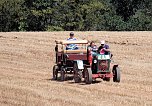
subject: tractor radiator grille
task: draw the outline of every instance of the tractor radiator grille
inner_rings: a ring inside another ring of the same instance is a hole
[[[100,60],[102,61],[99,61],[99,70],[104,71],[106,71],[108,68],[108,61],[104,60]]]

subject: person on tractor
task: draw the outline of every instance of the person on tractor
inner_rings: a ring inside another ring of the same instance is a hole
[[[95,56],[98,49],[98,47],[96,46],[94,41],[91,41],[89,47],[88,45],[88,50],[92,50],[91,51],[92,56]]]
[[[110,54],[109,45],[105,44],[105,41],[103,40],[101,41],[101,45],[98,49],[97,52],[100,54],[109,55]]]
[[[66,46],[66,50],[77,50],[78,48],[76,44],[67,44]],[[70,37],[66,40],[71,41],[77,40],[78,39],[74,38],[74,33],[72,31],[70,34]]]

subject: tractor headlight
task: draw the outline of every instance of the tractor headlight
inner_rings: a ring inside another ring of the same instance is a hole
[[[93,63],[97,63],[97,60],[94,60]]]

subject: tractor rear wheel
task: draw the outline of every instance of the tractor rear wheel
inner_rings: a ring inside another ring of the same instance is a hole
[[[60,70],[61,76],[61,81],[65,81],[65,68],[63,67],[61,67],[61,72]]]
[[[77,63],[75,61],[73,69],[74,73],[74,79],[75,83],[80,83],[82,78],[82,71],[79,69],[78,68]]]
[[[55,65],[53,67],[53,80],[57,80],[58,76],[58,67],[59,66]]]
[[[119,67],[115,67],[113,71],[114,76],[113,77],[113,81],[116,82],[120,82],[120,71]]]
[[[92,82],[92,72],[91,68],[85,68],[85,83],[87,84],[91,84]]]

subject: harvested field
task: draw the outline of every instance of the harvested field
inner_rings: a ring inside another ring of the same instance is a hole
[[[127,106],[152,106],[152,32],[75,32],[75,36],[79,39],[83,39],[94,40],[99,43],[100,40],[105,39],[110,46],[111,50],[114,55],[114,60],[120,65],[121,71],[121,83],[108,82],[102,81],[101,79],[97,79],[98,82],[90,85],[86,85],[83,83],[75,84],[73,80],[69,80],[64,82],[55,81],[51,80],[52,76],[52,68],[55,63],[54,42],[57,39],[66,39],[70,32],[12,32],[2,33],[1,31],[0,36],[0,106],[55,106],[86,106]]]

